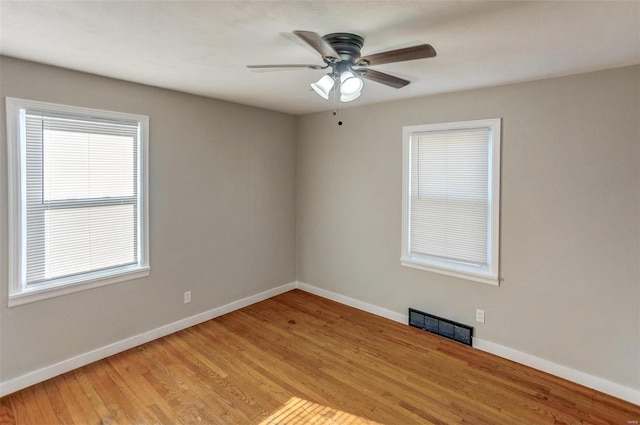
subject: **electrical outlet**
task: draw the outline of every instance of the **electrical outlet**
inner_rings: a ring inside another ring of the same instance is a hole
[[[184,294],[184,304],[190,303],[191,301],[191,291],[185,291]]]
[[[483,323],[485,323],[485,311],[481,309],[476,309],[476,322]]]

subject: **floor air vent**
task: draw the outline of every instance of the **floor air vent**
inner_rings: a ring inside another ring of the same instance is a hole
[[[409,325],[447,338],[467,345],[472,346],[473,327],[439,317],[410,308],[409,309]]]

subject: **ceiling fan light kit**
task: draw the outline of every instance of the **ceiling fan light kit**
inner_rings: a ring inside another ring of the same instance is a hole
[[[329,100],[329,95],[334,85],[334,80],[331,74],[327,74],[322,77],[316,82],[311,84],[311,88],[319,95],[323,98]]]
[[[354,75],[352,71],[346,71],[341,74],[340,79],[340,83],[341,101],[345,102],[348,101],[355,100],[360,94],[363,87],[363,81],[359,78]]]
[[[357,99],[361,95],[361,91],[356,92],[356,93],[349,95],[342,94],[340,97],[340,101],[343,102],[350,102]]]
[[[356,34],[348,33],[332,33],[322,37],[315,32],[303,31],[294,31],[293,33],[320,54],[325,65],[306,64],[284,65],[247,65],[250,69],[287,68],[331,69],[331,72],[320,78],[317,82],[311,83],[311,88],[319,95],[327,101],[338,80],[340,84],[340,102],[351,102],[361,95],[363,84],[362,78],[386,85],[397,89],[408,85],[411,81],[368,68],[370,66],[403,61],[427,58],[436,56],[436,50],[429,44],[423,44],[401,49],[392,50],[368,56],[362,56],[360,51],[364,43],[364,39]]]

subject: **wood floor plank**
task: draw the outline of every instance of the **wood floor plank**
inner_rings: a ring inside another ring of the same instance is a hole
[[[150,373],[145,374],[145,378],[150,382],[158,393],[173,409],[174,415],[182,422],[186,424],[197,424],[202,422],[203,416],[199,411],[202,404],[200,397],[196,394],[190,391],[180,375],[176,375],[171,366],[178,360],[171,359],[162,348],[160,339],[149,344],[143,352]],[[224,417],[225,413],[224,409],[220,409],[218,404],[212,404],[209,411],[205,412],[204,416],[210,420],[210,423],[217,424],[226,424]]]
[[[437,400],[441,402],[451,403],[457,400],[465,397],[465,385],[456,385],[455,391],[448,391],[441,386],[433,389],[429,389],[431,382],[427,380],[434,380],[431,374],[426,381],[419,378],[411,380],[407,378],[405,382],[401,382],[404,388],[397,388],[399,390],[413,394],[419,394],[425,400]],[[375,381],[384,387],[384,374],[380,379],[376,379],[377,370],[379,362],[379,359],[384,351],[377,352],[374,350],[361,350],[359,346],[354,346],[352,343],[347,346],[342,347],[336,346],[331,347],[329,351],[338,352],[345,356],[358,355],[361,360],[361,364],[370,365],[368,369],[369,375],[362,379],[368,381]],[[400,367],[389,363],[386,373],[396,375],[396,380],[406,374],[407,361]],[[376,335],[369,338],[366,342],[362,341],[362,344],[371,347],[376,345]],[[513,424],[520,423],[524,418],[516,413],[510,417]],[[501,412],[496,408],[492,415],[500,415],[503,421],[507,419],[510,415]],[[315,335],[313,330],[309,330],[305,329],[305,333],[316,338],[322,337],[322,331],[319,335]],[[275,322],[282,319],[277,317],[273,314],[269,313],[269,320]],[[346,340],[352,342],[357,335],[349,334]],[[406,357],[418,357],[409,350]],[[480,405],[480,410],[484,410],[486,404]],[[475,417],[481,414],[476,409]],[[460,364],[454,366],[459,367],[463,365],[462,361]],[[321,320],[312,320],[315,322],[321,322]],[[455,421],[451,417],[448,421]],[[417,376],[415,375],[409,374],[409,376]],[[389,385],[394,385],[392,381]],[[270,309],[271,312],[275,309]]]
[[[246,361],[242,361],[240,356],[234,355],[235,363],[224,362],[228,365],[223,377],[217,374],[209,368],[212,363],[207,356],[214,358],[212,351],[201,352],[198,348],[206,343],[187,330],[183,337],[173,341],[185,350],[186,357],[195,367],[194,371],[200,376],[205,373],[212,377],[211,381],[216,384],[211,389],[221,388],[228,392],[236,399],[246,404],[259,415],[266,415],[281,405],[290,398],[290,394],[272,383],[250,364]],[[253,398],[248,397],[242,392],[242,388],[253,388],[261,390],[255,392]],[[186,341],[194,341],[193,345],[188,345]]]
[[[273,382],[292,394],[298,394],[323,404],[331,403],[330,398],[325,398],[322,393],[316,392],[313,385],[308,385],[308,378],[293,363],[286,353],[281,352],[272,344],[270,340],[264,341],[253,335],[245,334],[240,336],[237,329],[227,328],[217,322],[215,322],[205,328],[204,332],[214,338],[223,335],[225,340],[218,340],[218,344],[226,347],[235,346],[239,348],[239,344],[245,344],[244,350],[220,350],[221,361],[225,362],[227,368],[236,368],[235,364],[245,362],[267,379]]]
[[[15,423],[15,419],[13,409],[11,405],[11,400],[6,397],[1,399],[0,400],[0,425],[7,425]]]
[[[351,344],[332,344],[330,339],[326,339],[326,333],[317,331],[326,329],[322,324],[322,320],[316,319],[310,319],[304,323],[310,326],[312,321],[316,326],[316,331],[307,328],[307,336],[314,341],[324,340],[323,344],[317,347],[316,355],[328,359],[329,366],[320,367],[320,371],[353,388],[359,388],[364,393],[375,398],[379,393],[369,391],[368,388],[385,388],[383,397],[393,398],[394,390],[398,390],[403,384],[398,381],[398,370],[384,369],[389,373],[393,373],[397,378],[393,381],[386,380],[383,376],[383,372],[378,372],[379,365],[374,358],[368,358],[367,354],[361,351],[359,346]],[[275,308],[270,308],[257,315],[272,323],[285,321],[289,323],[304,320],[297,314],[288,314],[282,317]],[[435,404],[439,402],[439,395],[429,399],[419,388],[415,388],[407,393],[409,398],[415,400],[420,399],[423,405]],[[347,358],[358,355],[362,361],[356,367],[336,367],[343,358]],[[449,423],[460,422],[461,418],[454,415],[444,415],[443,421],[446,417]],[[361,387],[361,382],[369,382],[371,386]],[[295,333],[295,325],[292,324],[291,331]],[[410,414],[414,414],[412,410],[406,409]],[[289,317],[294,319],[285,320]],[[403,390],[408,389],[404,386]]]
[[[101,419],[94,410],[88,398],[83,392],[78,382],[74,380],[72,372],[54,378],[57,389],[65,403],[71,417],[72,423],[80,423],[84,420],[84,423],[99,423]],[[105,418],[107,423],[109,423],[109,418]]]
[[[15,424],[35,424],[32,420],[29,415],[29,408],[25,403],[24,396],[28,389],[28,388],[11,395],[6,404],[13,410],[9,415],[5,416],[6,419],[13,418]]]
[[[173,416],[173,409],[161,395],[155,386],[146,379],[146,374],[150,373],[148,367],[144,362],[144,356],[140,353],[146,348],[142,346],[111,357],[108,360],[113,369],[122,379],[130,385],[132,390],[140,401],[161,423],[167,423],[167,420]],[[173,419],[173,424],[180,425],[183,423]]]
[[[188,390],[197,395],[203,406],[209,406],[201,414],[208,414],[212,406],[216,406],[223,412],[216,414],[230,424],[251,423],[254,416],[254,410],[266,415],[268,411],[254,400],[245,396],[244,389],[230,385],[220,388],[211,381],[201,378],[205,374],[198,374],[199,368],[192,362],[187,350],[177,350],[172,342],[178,336],[172,336],[162,341],[162,347],[170,356],[181,360],[174,366],[176,375],[180,375],[184,384]]]
[[[105,402],[96,389],[93,383],[86,374],[85,369],[81,368],[70,372],[73,376],[86,396],[94,410],[103,423],[110,422],[112,416],[111,412],[107,407]]]
[[[42,420],[42,424],[54,423],[58,423],[57,415],[52,405],[44,387],[42,384],[37,384],[31,387],[33,397],[32,401],[27,402],[30,406],[35,403],[38,407],[39,412],[39,416]]]
[[[371,402],[371,398],[363,394],[360,387],[353,387],[323,371],[345,361],[339,356],[326,357],[320,354],[321,349],[316,345],[309,344],[291,337],[291,332],[271,325],[271,332],[266,334],[252,332],[261,320],[249,315],[235,317],[228,316],[224,318],[225,324],[250,341],[252,345],[265,352],[270,352],[280,358],[280,368],[286,368],[287,363],[295,364],[297,370],[291,372],[297,382],[301,383],[310,400],[341,411],[355,408],[360,411],[368,411],[374,407]],[[413,418],[397,408],[393,412],[383,409],[378,411],[377,415],[392,423],[397,420],[403,423],[413,423]],[[271,323],[266,320],[262,323]]]
[[[293,290],[75,370],[0,399],[0,425],[97,424],[171,424],[270,425],[345,424],[400,425],[407,424],[542,425],[546,424],[617,425],[640,421],[640,407],[570,382],[466,346],[297,290]]]
[[[424,406],[426,401],[439,402],[440,405],[453,403],[457,400],[465,398],[464,386],[457,386],[456,391],[448,391],[442,387],[432,389],[429,380],[433,380],[433,375],[429,376],[428,380],[418,377],[412,380],[408,377],[417,375],[406,373],[407,361],[401,368],[389,362],[384,372],[378,371],[380,353],[373,350],[361,350],[360,347],[355,347],[356,352],[349,353],[354,347],[350,345],[343,348],[343,355],[348,356],[352,354],[358,355],[364,365],[371,366],[363,369],[368,374],[360,379],[376,383],[380,386],[385,386],[386,381],[390,392],[396,392],[404,394],[418,394]],[[483,411],[490,417],[498,416],[503,421],[509,419],[509,415],[501,412],[497,409],[493,411],[486,409],[487,405],[481,405],[474,410],[470,409],[477,420]],[[448,424],[462,420],[450,417],[437,419],[432,416],[432,420],[446,421]],[[517,414],[510,417],[511,423],[521,423],[522,419]],[[375,340],[377,336],[373,335],[367,340],[366,345],[371,346],[376,344]],[[396,380],[390,382],[384,380],[385,373],[395,376]],[[340,352],[340,347],[332,347],[332,351]],[[408,352],[406,357],[420,357]],[[494,423],[500,419],[493,418],[487,422]],[[348,336],[349,341],[353,340],[354,334]],[[436,405],[434,409],[429,410],[443,410]],[[416,412],[419,409],[409,409]],[[423,417],[428,415],[421,413]],[[406,380],[402,376],[407,376]]]
[[[42,383],[43,387],[45,390],[56,415],[56,424],[73,424],[73,419],[67,406],[68,401],[63,397],[58,388],[56,382],[64,378],[61,376],[48,380]]]

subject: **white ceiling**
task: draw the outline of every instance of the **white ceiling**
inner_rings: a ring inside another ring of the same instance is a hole
[[[585,72],[640,63],[640,2],[526,1],[312,1],[0,1],[0,54],[92,73],[295,114],[299,114],[332,109],[332,102],[324,100],[310,90],[309,84],[324,74],[320,70],[250,71],[245,66],[249,64],[322,63],[318,54],[291,35],[292,30],[309,30],[322,35],[333,32],[353,32],[364,37],[363,55],[425,42],[433,45],[438,53],[436,58],[382,65],[374,68],[414,81],[403,89],[394,89],[367,80],[361,97],[346,107],[479,87],[491,86]]]

